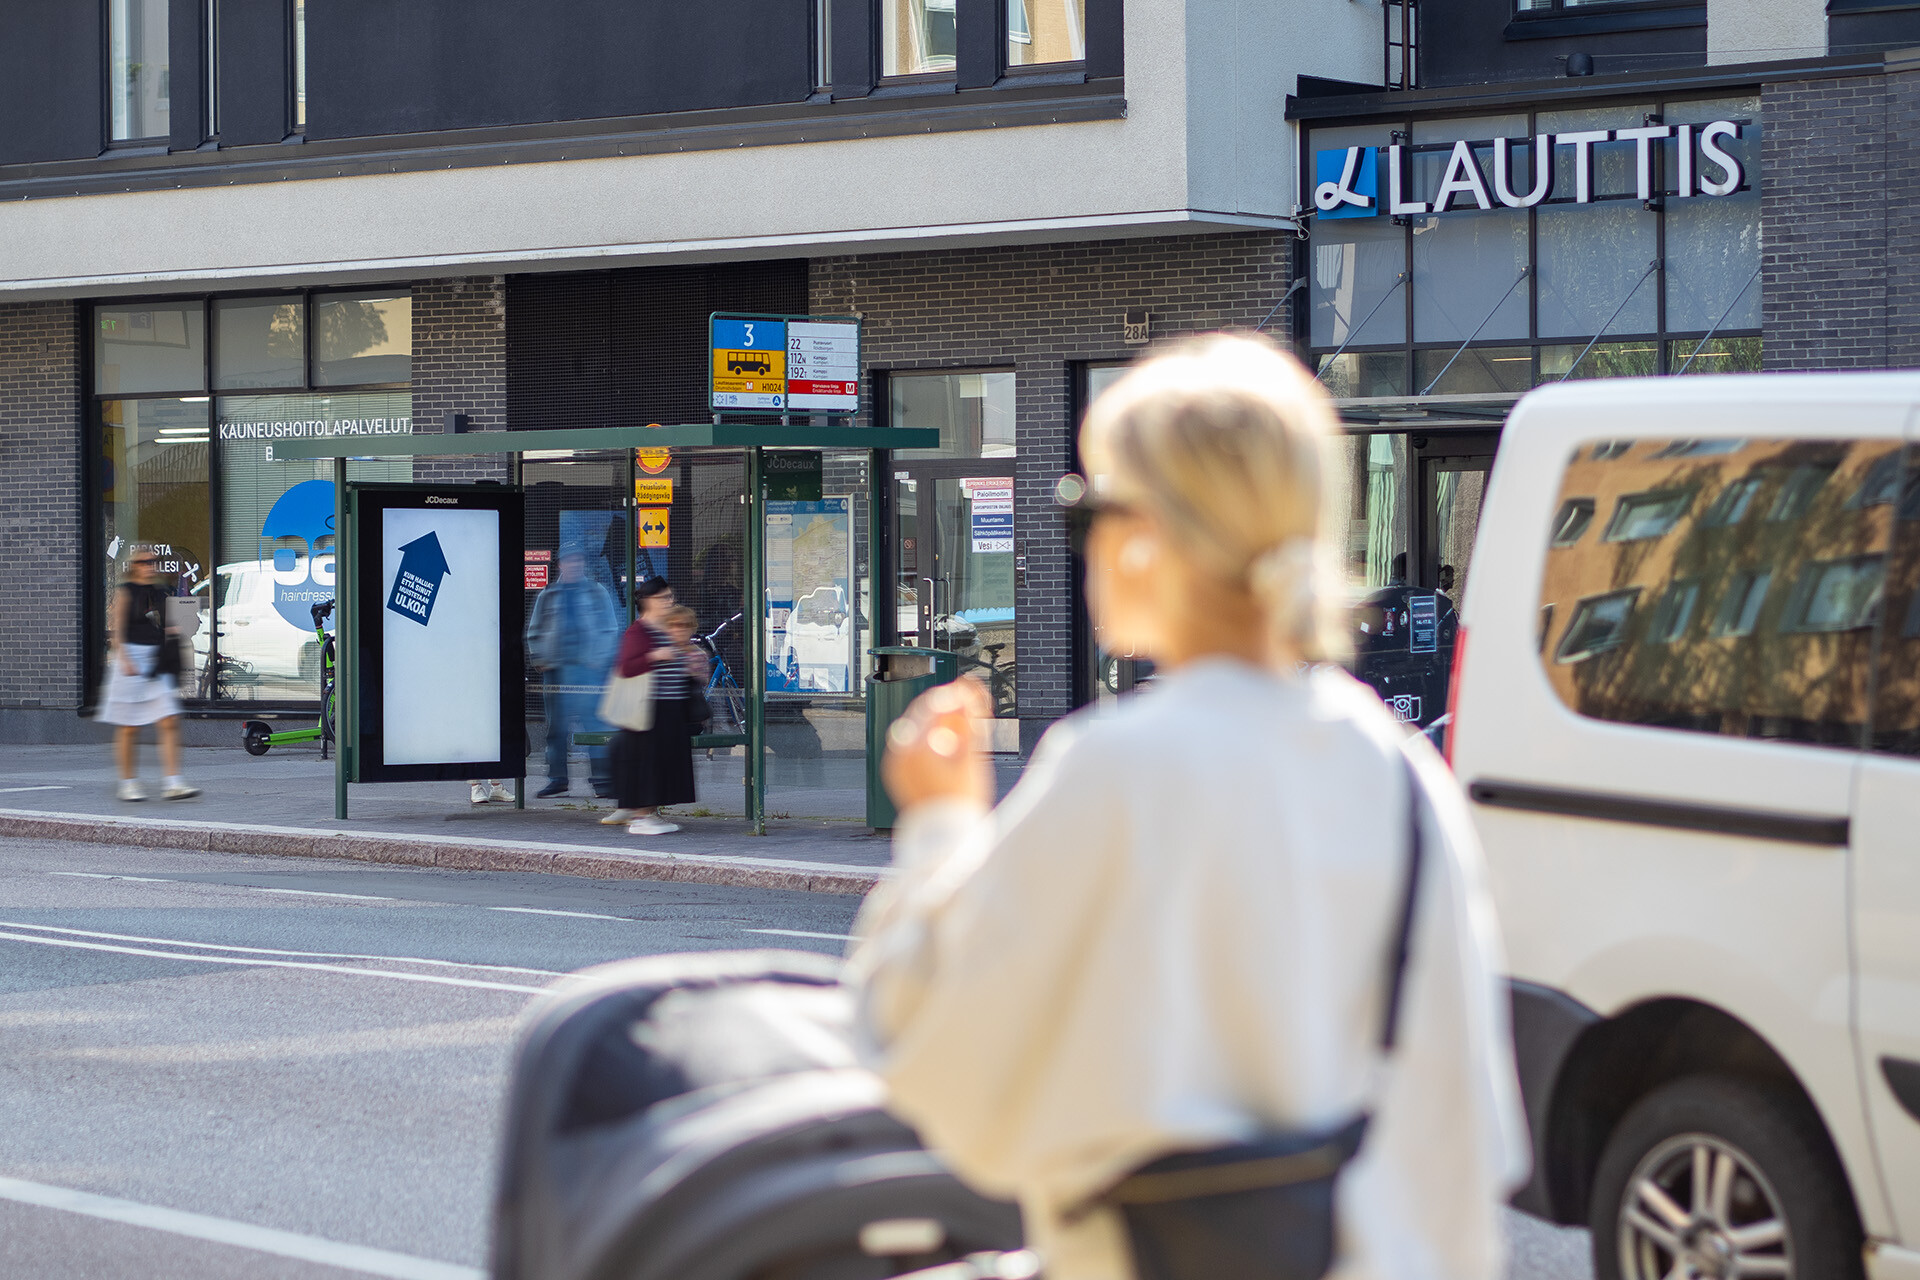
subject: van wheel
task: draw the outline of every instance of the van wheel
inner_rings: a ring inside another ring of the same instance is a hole
[[[1726,1076],[1692,1076],[1665,1084],[1632,1107],[1610,1136],[1597,1168],[1589,1217],[1596,1280],[1731,1279],[1735,1277],[1775,1277],[1784,1280],[1858,1280],[1862,1275],[1862,1230],[1843,1174],[1816,1119],[1786,1093]]]

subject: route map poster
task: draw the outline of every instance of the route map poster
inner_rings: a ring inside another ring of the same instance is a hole
[[[840,496],[813,501],[769,500],[766,505],[767,687],[771,693],[844,692],[850,691],[855,664],[851,498]]]

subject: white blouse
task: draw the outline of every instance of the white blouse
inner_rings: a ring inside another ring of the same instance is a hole
[[[1382,1070],[1375,1042],[1407,856],[1405,735],[1370,691],[1337,671],[1290,679],[1233,660],[1211,659],[1174,671],[1112,713],[1074,715],[1048,732],[1019,785],[992,814],[953,801],[921,805],[904,815],[895,840],[896,876],[867,899],[852,960],[869,1060],[890,1085],[894,1107],[978,1189],[1019,1200],[1050,1280],[1125,1280],[1133,1274],[1117,1217],[1099,1212],[1064,1228],[1058,1214],[1161,1154],[1248,1139],[1264,1127],[1330,1127],[1369,1107],[1375,1116],[1361,1152],[1339,1181],[1340,1280],[1495,1280],[1504,1265],[1499,1205],[1527,1171],[1528,1150],[1512,1054],[1496,924],[1465,802],[1437,756],[1422,742],[1411,745],[1428,798],[1425,858],[1396,1054]]]

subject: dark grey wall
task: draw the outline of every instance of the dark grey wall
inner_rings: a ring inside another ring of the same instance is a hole
[[[1902,48],[1920,45],[1920,3],[1900,10],[1868,13],[1831,13],[1828,20],[1829,51],[1834,54],[1849,54],[1875,49]]]
[[[1419,80],[1423,88],[1551,77],[1564,74],[1567,56],[1578,51],[1593,55],[1596,73],[1636,71],[1705,63],[1705,22],[1695,17],[1692,25],[1660,29],[1555,35],[1550,38],[1509,39],[1506,31],[1515,23],[1513,0],[1431,0],[1421,6],[1418,33]],[[1570,14],[1593,26],[1625,16],[1570,9]],[[1527,30],[1578,29],[1580,23],[1555,20],[1552,27],[1533,26]]]
[[[0,164],[93,157],[100,151],[105,132],[102,124],[103,76],[101,5],[80,0],[9,0],[0,6]]]
[[[290,17],[286,0],[219,0],[218,115],[222,146],[280,142],[289,132],[292,95]],[[309,7],[309,25],[315,13],[325,11],[328,5]]]
[[[558,121],[805,100],[810,91],[810,3],[796,0],[546,0],[538,5],[516,0],[331,0],[309,10],[307,21],[309,138],[336,138],[541,121]]]

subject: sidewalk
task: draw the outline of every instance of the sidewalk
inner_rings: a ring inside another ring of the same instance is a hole
[[[104,746],[0,746],[0,833],[303,856],[342,856],[432,865],[688,879],[836,892],[862,892],[889,860],[889,841],[865,827],[865,762],[856,758],[769,758],[766,837],[752,837],[743,815],[742,756],[695,754],[698,803],[668,811],[682,831],[645,839],[599,823],[613,802],[594,798],[577,759],[571,794],[542,801],[531,795],[546,783],[539,758],[531,758],[526,810],[500,803],[472,806],[465,783],[360,784],[349,788],[349,820],[334,819],[333,765],[312,748],[278,748],[263,757],[249,757],[237,744],[231,748],[183,748],[185,774],[204,794],[190,801],[125,803],[115,798],[116,771]],[[155,748],[143,743],[141,772],[151,785],[159,773]],[[997,768],[1002,794],[1018,776],[1020,761],[1010,757]]]

